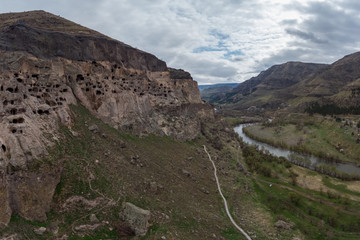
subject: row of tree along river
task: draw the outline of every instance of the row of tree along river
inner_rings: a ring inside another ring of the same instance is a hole
[[[256,123],[248,123],[244,124],[241,124],[234,128],[235,132],[237,132],[246,144],[257,145],[259,149],[262,149],[277,157],[283,157],[287,159],[294,164],[298,165],[330,175],[346,179],[360,179],[360,168],[354,164],[348,163],[337,163],[329,162],[323,159],[313,156],[299,153],[288,150],[275,147],[269,145],[265,143],[260,142],[250,138],[243,132],[243,128],[244,128],[252,125]]]

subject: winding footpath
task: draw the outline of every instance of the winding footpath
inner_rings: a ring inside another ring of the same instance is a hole
[[[213,160],[212,160],[210,155],[207,150],[205,145],[203,145],[204,149],[204,150],[207,154],[213,166],[214,170],[214,174],[216,181],[218,189],[219,192],[224,202],[224,207],[225,205],[226,212],[229,218],[232,223],[246,238],[246,239],[251,240],[250,236],[240,227],[238,226],[232,217],[228,208],[228,204],[227,201],[222,192],[221,189],[218,177],[217,176],[217,169]]]

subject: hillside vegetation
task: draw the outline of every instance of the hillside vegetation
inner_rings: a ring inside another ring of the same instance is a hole
[[[245,81],[221,98],[214,98],[208,97],[213,103],[218,104],[225,108],[239,110],[244,110],[248,109],[252,111],[263,112],[281,109],[290,112],[294,112],[303,111],[314,103],[321,105],[327,105],[331,104],[340,108],[358,107],[360,103],[359,92],[359,83],[360,73],[358,67],[360,63],[360,52],[348,55],[330,65],[295,62],[290,62],[274,66],[262,72],[257,76]]]

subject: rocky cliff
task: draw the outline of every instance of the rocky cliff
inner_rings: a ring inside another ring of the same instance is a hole
[[[71,129],[74,120],[68,105],[75,104],[82,104],[93,114],[115,128],[126,130],[138,135],[150,133],[170,136],[179,140],[187,140],[195,138],[199,132],[201,119],[212,119],[214,114],[211,106],[203,103],[196,83],[186,71],[167,68],[166,63],[149,54],[53,15],[40,11],[0,15],[0,163],[0,223],[7,224],[12,213],[18,213],[25,218],[33,220],[45,220],[55,188],[59,181],[62,169],[62,159],[52,159],[46,162],[38,160],[48,156],[47,148],[53,146],[59,138],[58,129],[61,124]]]

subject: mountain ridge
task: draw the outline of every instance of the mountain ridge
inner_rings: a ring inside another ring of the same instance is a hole
[[[350,96],[353,90],[350,85],[360,78],[360,73],[357,66],[360,64],[360,52],[356,52],[348,55],[331,64],[322,64],[295,62],[288,62],[283,64],[275,65],[262,72],[257,76],[251,78],[229,92],[221,99],[216,102],[220,104],[231,104],[230,108],[237,109],[246,109],[253,106],[261,109],[275,110],[279,108],[289,107],[293,112],[297,108],[300,110],[317,101],[324,103],[334,103],[343,106],[347,104],[355,105],[360,102]],[[339,94],[346,99],[339,100]]]

